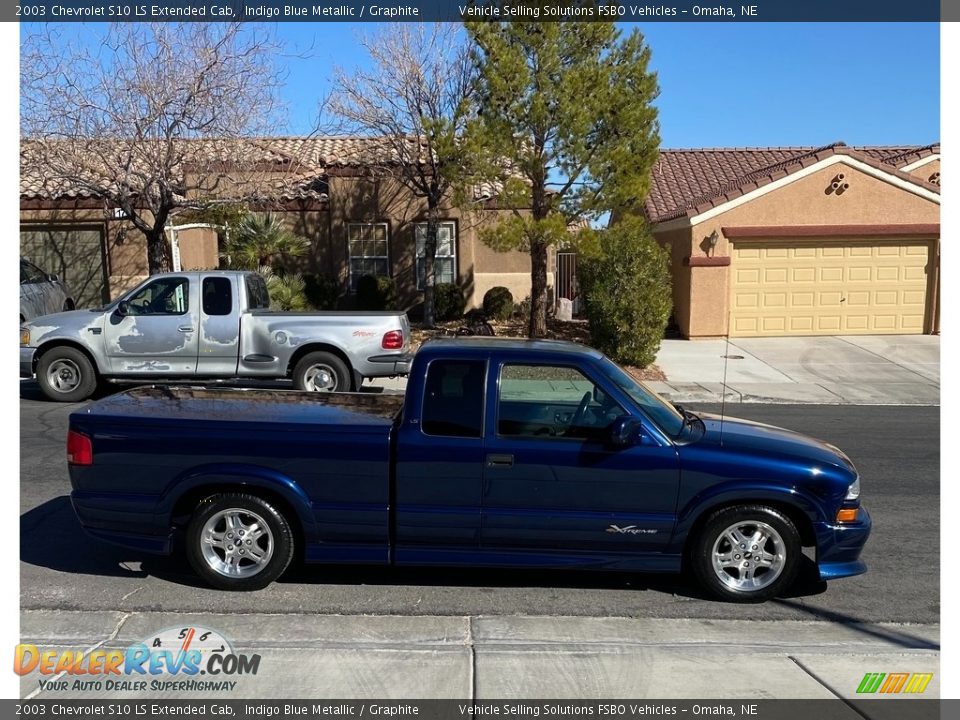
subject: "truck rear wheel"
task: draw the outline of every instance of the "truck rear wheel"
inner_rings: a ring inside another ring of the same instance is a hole
[[[218,589],[234,591],[258,590],[267,586],[284,572],[292,560],[294,549],[294,539],[289,523],[275,507],[263,499],[254,495],[235,493],[225,493],[211,496],[202,501],[190,520],[187,530],[186,547],[188,558],[195,571],[212,586]]]
[[[345,392],[350,391],[352,384],[350,373],[344,362],[334,354],[322,351],[308,353],[298,361],[293,372],[293,380],[295,388],[299,390],[315,392]]]
[[[692,544],[690,559],[693,571],[702,586],[715,598],[736,602],[761,602],[780,594],[792,584],[798,571],[802,548],[798,531],[790,519],[776,509],[762,505],[739,505],[719,510],[709,517]]]
[[[97,376],[93,364],[85,354],[76,348],[64,346],[53,348],[43,353],[38,362],[37,369],[37,378],[39,386],[46,397],[52,400],[62,402],[79,402],[91,396],[97,388]]]

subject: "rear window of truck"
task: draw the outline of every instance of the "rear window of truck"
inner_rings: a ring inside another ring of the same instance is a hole
[[[435,360],[430,363],[427,373],[421,420],[422,432],[428,435],[457,437],[478,438],[482,437],[483,411],[486,369],[486,362],[481,360]]]

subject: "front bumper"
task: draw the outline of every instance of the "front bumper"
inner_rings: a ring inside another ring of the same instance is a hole
[[[872,529],[872,520],[866,509],[860,506],[857,523],[844,524],[818,523],[814,527],[817,540],[817,564],[822,581],[858,575],[866,572],[867,566],[859,557]]]
[[[20,378],[32,378],[34,374],[33,367],[34,354],[36,349],[32,347],[20,346]]]

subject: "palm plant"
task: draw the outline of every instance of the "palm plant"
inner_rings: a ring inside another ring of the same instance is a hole
[[[247,215],[241,222],[238,228],[225,243],[220,256],[231,269],[256,270],[264,266],[268,266],[276,270],[279,263],[305,255],[311,249],[309,240],[293,233],[286,228],[282,220],[272,213]]]
[[[270,306],[272,310],[285,311],[299,311],[306,310],[308,305],[305,293],[305,281],[300,273],[279,275],[269,266],[262,266],[259,270],[260,274],[265,278],[270,299]]]

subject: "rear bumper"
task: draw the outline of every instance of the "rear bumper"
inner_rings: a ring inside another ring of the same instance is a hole
[[[32,378],[34,373],[33,370],[33,361],[36,348],[30,347],[26,347],[20,346],[20,378]]]
[[[866,509],[861,507],[858,514],[858,523],[838,524],[818,523],[815,527],[817,539],[817,563],[821,580],[828,580],[858,575],[866,572],[867,566],[859,557],[872,529],[872,520]]]
[[[155,514],[144,509],[139,502],[124,502],[94,495],[89,495],[74,491],[71,495],[71,502],[83,530],[92,537],[133,550],[153,554],[169,555],[172,548],[172,528],[157,525]],[[156,530],[153,534],[143,531]]]
[[[408,352],[400,354],[395,354],[377,355],[366,358],[367,368],[372,372],[360,372],[366,377],[380,377],[400,375],[408,375],[410,370],[414,355],[413,353]]]

